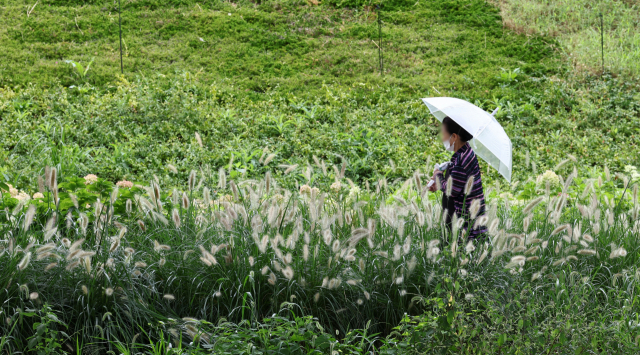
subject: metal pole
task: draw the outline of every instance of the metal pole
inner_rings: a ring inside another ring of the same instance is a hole
[[[383,62],[382,50],[381,33],[381,28],[382,24],[380,14],[380,6],[379,4],[377,5],[378,15],[379,43],[378,42],[379,55],[380,75],[382,76],[384,71]]]
[[[123,64],[122,45],[122,32],[121,25],[120,4],[120,0],[118,0],[118,5],[119,25],[119,29],[120,47],[120,52],[121,70],[121,74],[123,74]]]
[[[604,32],[603,23],[603,13],[600,13],[601,27],[601,54],[602,70],[603,75],[604,73],[604,41],[603,30]]]

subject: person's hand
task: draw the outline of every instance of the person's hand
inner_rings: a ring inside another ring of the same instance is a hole
[[[429,187],[429,191],[431,192],[435,192],[437,191],[437,187],[435,182],[434,184],[433,184]]]

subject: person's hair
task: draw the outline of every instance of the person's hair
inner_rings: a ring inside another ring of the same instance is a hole
[[[453,120],[449,117],[448,116],[443,119],[442,123],[446,130],[449,134],[458,134],[463,142],[466,142],[474,138],[473,137],[473,136]]]

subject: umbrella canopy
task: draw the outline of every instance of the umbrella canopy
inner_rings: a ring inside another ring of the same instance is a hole
[[[475,153],[495,169],[510,182],[512,170],[512,145],[510,140],[503,128],[498,122],[493,115],[497,110],[491,114],[476,106],[464,100],[448,97],[435,97],[421,99],[435,117],[442,122],[443,119],[448,116],[462,127],[474,137],[469,143]]]

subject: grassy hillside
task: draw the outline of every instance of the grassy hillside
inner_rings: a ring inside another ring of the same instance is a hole
[[[407,175],[431,161],[447,159],[436,136],[436,123],[417,99],[428,96],[455,96],[471,100],[488,110],[501,106],[498,116],[514,143],[514,179],[522,180],[553,166],[570,154],[579,157],[583,171],[604,163],[617,170],[636,161],[640,110],[637,81],[627,77],[574,76],[563,60],[555,38],[516,34],[503,27],[498,9],[482,1],[447,0],[410,3],[385,3],[381,14],[385,75],[378,73],[378,18],[370,6],[352,3],[326,3],[319,6],[293,1],[255,3],[247,2],[168,3],[131,1],[123,2],[124,77],[119,76],[117,17],[113,4],[90,2],[82,4],[64,1],[39,3],[34,7],[22,1],[2,0],[2,19],[11,19],[13,25],[0,28],[3,50],[0,54],[0,145],[0,172],[15,185],[27,184],[47,164],[60,166],[62,174],[79,175],[94,173],[109,179],[146,180],[157,174],[171,183],[183,179],[193,167],[226,168],[239,174],[260,175],[266,171],[259,161],[264,148],[276,155],[272,165],[308,164],[314,156],[339,165],[348,160],[347,177],[372,181],[382,175],[393,178]],[[85,73],[64,60],[72,60],[89,69]],[[167,163],[177,166],[180,174],[167,173]],[[198,144],[194,134],[199,133],[204,146]],[[490,169],[487,178],[496,177]]]
[[[576,70],[568,43],[574,35],[560,36],[534,28],[554,11],[503,12],[483,0],[385,1],[381,17],[361,0],[214,2],[135,0],[123,2],[124,75],[120,75],[116,2],[49,0],[34,2],[0,0],[0,187],[0,286],[0,352],[63,350],[75,353],[234,354],[306,354],[549,353],[639,353],[640,233],[637,168],[626,170],[631,179],[614,174],[629,164],[636,165],[640,135],[640,83],[631,72],[612,67],[610,71]],[[501,106],[497,117],[514,143],[514,182],[510,187],[481,161],[488,213],[478,219],[489,227],[487,242],[467,243],[442,229],[441,193],[427,193],[425,179],[413,172],[449,158],[438,137],[439,125],[419,99],[430,95],[466,98],[489,111]],[[385,73],[379,73],[378,46],[382,45]],[[382,24],[382,44],[378,38],[379,19]]]
[[[500,8],[506,26],[519,32],[532,33],[555,36],[563,48],[571,64],[578,70],[601,71],[602,63],[602,48],[604,48],[604,65],[606,69],[621,73],[636,75],[640,74],[640,2],[633,0],[624,1],[608,0],[595,2],[584,0],[563,0],[546,2],[521,0],[501,0],[496,2]]]
[[[503,31],[497,10],[481,1],[446,0],[425,2],[382,12],[384,64],[387,80],[379,78],[377,14],[368,7],[349,9],[311,5],[297,1],[253,3],[204,2],[164,3],[149,1],[123,1],[122,17],[125,71],[127,75],[169,75],[186,69],[206,82],[226,80],[245,89],[261,92],[278,86],[283,91],[307,92],[309,86],[318,88],[322,82],[337,81],[344,84],[366,82],[407,87],[419,92],[431,87],[458,87],[466,77],[485,88],[495,85],[496,70],[502,67],[544,72],[555,47],[555,41],[538,37],[527,38]],[[67,60],[78,61],[85,65],[95,58],[85,80],[94,86],[112,83],[120,70],[117,7],[101,2],[46,1],[39,4],[27,15],[28,2],[3,0],[2,17],[15,21],[13,25],[0,29],[3,48],[0,58],[0,86],[32,83],[49,86],[58,81],[65,86],[77,84],[78,79]]]

